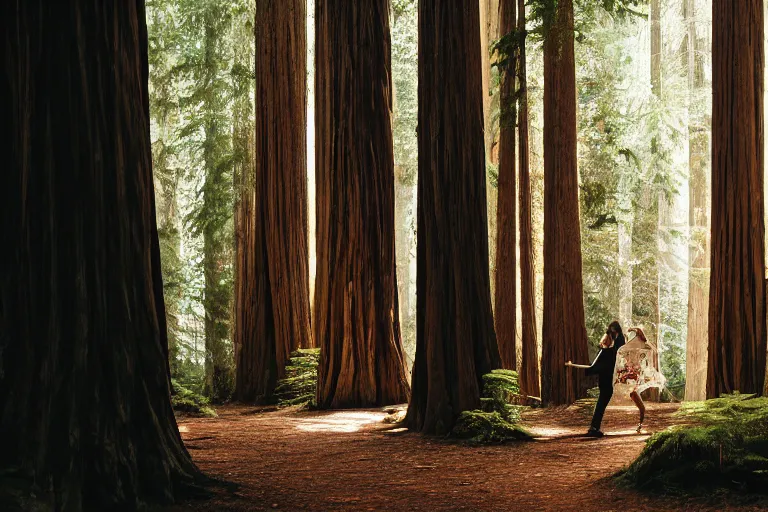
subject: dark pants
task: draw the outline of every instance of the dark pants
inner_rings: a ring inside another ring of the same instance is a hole
[[[604,381],[599,384],[599,396],[595,408],[591,425],[591,429],[600,430],[604,414],[613,394],[613,387],[612,382],[605,383]]]

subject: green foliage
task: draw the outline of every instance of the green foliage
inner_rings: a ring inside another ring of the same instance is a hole
[[[185,387],[175,379],[171,380],[173,391],[171,398],[172,406],[175,411],[195,416],[210,417],[218,417],[215,411],[210,405],[209,399],[196,392]]]
[[[609,16],[618,20],[623,20],[630,16],[642,18],[647,16],[645,10],[648,0],[574,0],[574,21],[575,37],[578,42],[582,42],[583,34],[588,34],[593,26],[596,19],[602,16]],[[532,22],[533,26],[531,32],[535,38],[540,40],[546,37],[554,21],[557,8],[558,0],[528,0],[527,4],[529,11],[528,19]]]
[[[275,391],[275,395],[278,399],[278,404],[283,407],[294,406],[302,408],[314,408],[316,404],[317,377],[320,354],[320,349],[299,349],[292,353],[286,368],[286,377],[278,382]]]
[[[513,404],[515,400],[520,398],[520,392],[517,371],[499,369],[483,375],[483,392],[481,400],[482,410],[465,411],[460,414],[452,431],[452,435],[459,438],[468,440],[474,444],[490,444],[530,439],[531,435],[519,424],[521,407]]]
[[[234,205],[234,172],[243,155],[235,141],[236,119],[250,134],[253,124],[253,109],[240,107],[252,103],[253,19],[255,7],[252,0],[148,0],[147,9],[150,76],[150,106],[157,213],[167,317],[171,372],[175,378],[216,400],[225,400],[231,391],[234,364],[230,322],[233,287]]]
[[[709,494],[717,490],[729,490],[768,493],[768,398],[757,398],[752,395],[735,394],[704,402],[693,402],[684,404],[679,415],[698,423],[694,426],[681,426],[653,435],[640,455],[618,478],[622,484],[644,490],[674,494]]]
[[[452,435],[458,438],[467,440],[473,444],[496,444],[511,441],[531,440],[531,436],[524,428],[507,420],[499,412],[486,412],[478,410],[465,411],[460,414],[452,431]]]

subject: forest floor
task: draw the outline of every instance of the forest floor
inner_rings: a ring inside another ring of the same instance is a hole
[[[611,476],[638,456],[650,434],[680,421],[673,415],[677,408],[675,404],[650,404],[643,433],[636,434],[637,411],[632,407],[613,406],[608,409],[603,426],[606,436],[600,439],[583,438],[591,412],[579,407],[534,410],[524,415],[524,424],[538,437],[535,441],[492,446],[472,446],[450,440],[420,436],[383,421],[387,414],[383,409],[314,412],[272,411],[243,406],[218,407],[219,419],[179,418],[180,432],[195,462],[208,475],[232,484],[213,487],[213,498],[177,505],[173,510],[202,510],[431,511],[447,510],[484,511],[534,511],[567,510],[590,511],[764,510],[768,503],[749,502],[748,498],[721,497],[708,500],[653,496],[616,487]]]

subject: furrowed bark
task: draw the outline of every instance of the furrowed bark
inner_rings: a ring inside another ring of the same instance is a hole
[[[477,0],[422,0],[419,5],[419,169],[417,215],[417,348],[412,380],[413,392],[407,415],[408,428],[424,433],[443,434],[450,431],[459,412],[479,408],[482,375],[501,365],[493,324],[488,263],[487,211],[483,137],[483,112]]]
[[[519,376],[521,391],[529,396],[539,397],[541,393],[536,319],[535,266],[532,220],[533,216],[531,193],[531,183],[529,153],[529,124],[527,86],[526,55],[525,49],[526,31],[525,0],[518,0],[517,29],[520,40],[518,68],[520,104],[518,114],[519,160],[519,213],[521,293],[521,331],[522,353]]]
[[[544,165],[545,177],[544,260],[544,307],[542,357],[542,398],[544,403],[554,405],[571,403],[584,394],[586,382],[582,372],[564,367],[566,361],[587,361],[588,350],[583,300],[582,263],[580,236],[577,159],[576,150],[576,94],[573,29],[573,0],[560,0],[551,26],[544,42]]]
[[[170,504],[201,477],[183,446],[171,407],[167,361],[168,351],[151,162],[146,21],[143,1],[105,2],[90,0],[71,0],[64,2],[10,2],[0,7],[2,75],[0,82],[0,112],[13,131],[1,142],[7,165],[0,178],[0,226],[6,242],[0,273],[0,509],[108,510],[141,508],[145,502]]]
[[[241,335],[236,394],[239,400],[250,402],[264,402],[270,400],[278,380],[285,376],[285,366],[293,349],[313,346],[310,322],[309,298],[306,133],[306,0],[258,0],[256,11],[256,64],[255,68],[256,126],[255,142],[256,158],[252,212],[249,219],[253,241],[248,248],[254,252],[248,265],[250,294],[242,297],[241,328],[237,331]]]
[[[315,289],[314,324],[315,338],[321,350],[317,395],[318,406],[326,408],[356,407],[407,402],[409,395],[399,321],[395,251],[394,202],[394,163],[391,121],[392,95],[390,65],[389,0],[318,0],[316,4],[316,99],[317,275]]]
[[[763,79],[764,73],[763,2],[758,0],[713,2],[713,16],[712,203],[711,276],[709,302],[707,398],[715,398],[724,392],[759,393],[764,393],[766,360],[765,250],[764,243],[764,170]]]
[[[498,233],[496,242],[495,275],[495,304],[494,317],[499,350],[503,367],[512,370],[517,370],[516,328],[517,320],[517,297],[516,196],[516,151],[515,128],[517,113],[515,94],[516,90],[517,50],[505,56],[505,65],[500,69],[501,79],[501,89],[500,93],[501,109],[499,148],[497,225]],[[501,0],[499,7],[499,26],[502,34],[510,34],[516,30],[516,0]]]

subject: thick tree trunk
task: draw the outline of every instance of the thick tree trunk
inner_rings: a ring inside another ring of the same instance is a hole
[[[516,151],[515,128],[517,113],[515,94],[516,90],[517,52],[513,51],[511,55],[505,55],[505,65],[500,69],[501,79],[500,101],[501,107],[499,152],[497,226],[495,281],[495,307],[494,311],[495,325],[499,350],[503,367],[512,370],[517,370],[516,328],[517,320],[517,290],[516,203]],[[516,30],[516,0],[501,0],[499,9],[500,31],[506,35]]]
[[[583,299],[582,266],[576,145],[576,93],[573,32],[573,0],[562,0],[558,3],[553,23],[547,34],[544,45],[544,160],[545,182],[544,255],[544,304],[542,374],[542,396],[544,403],[555,405],[572,403],[585,392],[586,384],[583,372],[564,367],[566,361],[587,361],[588,351]]]
[[[493,325],[489,277],[485,168],[484,164],[481,62],[479,54],[479,14],[477,0],[422,0],[419,4],[419,170],[417,212],[417,348],[412,380],[413,388],[407,419],[409,428],[425,433],[445,433],[450,432],[458,413],[480,407],[482,375],[501,365]]]
[[[520,39],[520,44],[518,68],[520,105],[518,115],[519,153],[519,180],[520,256],[521,314],[522,318],[521,327],[522,356],[520,366],[520,384],[522,392],[530,396],[539,397],[541,393],[536,318],[536,307],[534,251],[532,220],[533,219],[529,154],[529,124],[525,44],[526,34],[525,0],[518,0],[518,19],[517,28]]]
[[[152,176],[148,100],[147,34],[143,1],[108,2],[72,0],[60,3],[12,2],[0,6],[0,53],[4,56],[0,92],[0,114],[12,131],[1,140],[6,169],[0,176],[0,225],[5,243],[0,270],[0,506],[5,510],[135,510],[144,502],[171,503],[199,474],[182,444],[171,408],[167,362],[168,351]]]
[[[356,407],[406,402],[409,395],[399,321],[396,272],[394,212],[394,167],[391,118],[389,0],[316,0],[316,106],[317,260],[317,274],[314,315],[315,338],[321,350],[317,398],[320,407]]]
[[[240,347],[235,394],[240,401],[263,402],[270,399],[278,380],[284,376],[285,366],[292,350],[313,345],[310,323],[308,254],[306,125],[306,0],[258,0],[256,11],[256,133],[255,137],[256,161],[254,181],[254,210],[250,219],[253,239],[249,249],[253,251],[252,264],[246,271],[252,296],[242,296],[237,317],[243,325],[237,329]]]
[[[684,0],[685,16],[687,27],[687,50],[689,97],[689,225],[690,231],[689,254],[689,278],[685,400],[704,400],[706,396],[706,380],[708,325],[709,245],[709,207],[708,194],[709,186],[707,161],[709,150],[707,115],[701,107],[705,85],[702,50],[696,32],[696,0]]]
[[[709,398],[736,391],[763,394],[766,368],[766,331],[763,166],[764,162],[763,107],[764,46],[763,33],[763,2],[759,0],[713,1],[713,38],[712,201],[712,235],[707,392]]]

